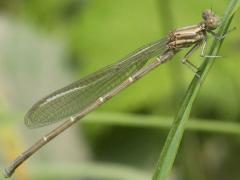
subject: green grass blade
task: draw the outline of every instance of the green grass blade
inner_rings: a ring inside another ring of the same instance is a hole
[[[174,162],[185,128],[186,122],[188,121],[193,102],[196,98],[198,91],[199,93],[200,85],[202,84],[214,62],[213,59],[206,58],[200,68],[200,72],[201,78],[195,76],[190,85],[187,92],[182,104],[176,117],[171,128],[169,133],[157,164],[157,167],[153,176],[153,180],[164,180],[168,178],[170,172]],[[240,1],[238,0],[232,0],[229,4],[228,8],[226,9],[224,17],[218,32],[220,35],[224,35],[227,31],[233,17],[234,12],[236,11],[239,5]],[[221,46],[223,39],[219,41],[215,39],[212,45],[208,54],[213,56],[217,54]]]
[[[164,117],[153,115],[146,115],[146,116],[134,114],[120,113],[108,113],[110,112],[104,113],[96,112],[90,114],[83,119],[82,122],[85,125],[94,125],[115,126],[128,127],[139,128],[137,127],[146,128],[169,129],[171,126],[172,122],[172,118],[170,117]],[[209,119],[197,119],[195,118],[190,121],[188,121],[186,126],[187,130],[214,133],[234,135],[240,135],[240,124],[236,122],[230,122],[226,120],[224,121]]]

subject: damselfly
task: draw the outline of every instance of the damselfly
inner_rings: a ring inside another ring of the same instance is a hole
[[[75,82],[45,97],[32,106],[32,107],[25,116],[25,125],[31,128],[35,128],[51,124],[63,119],[67,119],[64,123],[59,126],[43,137],[27,150],[19,156],[5,169],[4,174],[5,177],[10,177],[17,167],[21,164],[39,149],[69,127],[87,114],[95,109],[108,100],[155,68],[171,59],[176,53],[185,48],[192,47],[181,61],[185,64],[197,74],[198,68],[188,60],[191,55],[198,47],[202,46],[202,56],[204,56],[204,51],[207,40],[207,33],[217,36],[214,31],[219,25],[220,19],[210,10],[205,10],[202,15],[203,21],[196,25],[184,27],[171,32],[167,37],[146,46],[135,51],[116,63],[106,67]],[[156,60],[151,63],[147,64],[148,60],[156,56]]]

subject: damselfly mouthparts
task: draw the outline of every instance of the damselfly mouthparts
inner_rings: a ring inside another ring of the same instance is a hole
[[[204,56],[204,51],[207,40],[207,33],[210,33],[215,36],[217,35],[213,32],[219,25],[219,17],[214,14],[211,10],[205,10],[202,15],[203,21],[196,25],[181,28],[171,32],[168,36],[154,43],[148,45],[135,51],[116,63],[106,67],[75,82],[61,89],[56,91],[37,102],[28,112],[25,117],[25,123],[27,127],[34,128],[44,126],[58,121],[64,119],[68,119],[62,124],[43,137],[27,150],[19,156],[5,169],[4,174],[5,177],[10,177],[17,167],[43,146],[87,114],[95,109],[108,100],[155,68],[171,59],[176,53],[185,48],[192,47],[181,61],[197,73],[197,67],[188,60],[191,55],[198,47],[202,46],[202,56]],[[149,59],[154,57],[157,57],[155,61],[146,65]]]

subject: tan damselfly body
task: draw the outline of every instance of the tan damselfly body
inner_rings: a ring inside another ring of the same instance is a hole
[[[198,76],[198,68],[188,60],[192,53],[198,48],[202,46],[201,56],[207,57],[204,52],[206,46],[208,33],[214,35],[214,37],[219,38],[217,34],[213,31],[220,25],[220,18],[213,13],[212,10],[205,10],[202,14],[203,21],[196,25],[184,27],[184,28],[177,29],[169,33],[168,36],[158,41],[140,48],[114,64],[110,65],[95,72],[65,87],[54,92],[38,101],[27,113],[25,117],[25,123],[27,127],[36,128],[51,124],[63,119],[68,119],[45,136],[44,136],[28,149],[16,158],[4,171],[4,176],[9,177],[13,174],[16,168],[47,143],[89,113],[104,103],[152,70],[171,59],[176,53],[183,49],[191,47],[191,48],[182,59],[182,62],[190,68]],[[147,64],[149,59],[156,57],[155,61]]]

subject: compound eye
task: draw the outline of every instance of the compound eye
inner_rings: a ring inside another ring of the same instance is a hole
[[[208,9],[204,11],[203,10],[202,17],[205,21],[206,20],[210,18],[209,17],[213,16],[213,12],[209,9]]]
[[[212,17],[208,19],[207,20],[206,24],[207,24],[208,29],[212,30],[216,29],[219,25],[219,18],[215,16],[216,17]]]
[[[214,14],[212,10],[208,9],[204,11],[203,10],[202,17],[204,20],[204,24],[205,24],[207,29],[212,30],[216,29],[219,25],[220,18]]]

